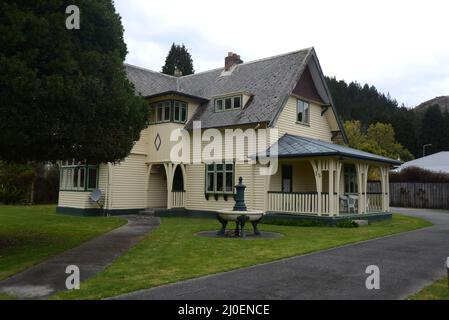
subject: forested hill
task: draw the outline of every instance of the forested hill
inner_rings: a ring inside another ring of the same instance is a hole
[[[430,111],[417,112],[413,109],[409,109],[404,106],[399,106],[398,102],[387,95],[380,92],[373,86],[366,84],[363,86],[356,82],[347,83],[342,80],[338,80],[334,77],[325,77],[340,116],[343,121],[350,120],[359,120],[365,128],[371,124],[376,122],[387,123],[391,123],[395,131],[397,141],[405,147],[416,157],[420,157],[422,153],[422,145],[428,143],[433,143],[432,147],[428,149],[428,153],[437,152],[443,150],[449,150],[449,113],[438,113],[433,107]]]
[[[415,111],[420,112],[427,110],[430,106],[435,105],[439,105],[441,109],[441,112],[449,111],[449,96],[439,96],[427,101],[426,101],[415,107]]]

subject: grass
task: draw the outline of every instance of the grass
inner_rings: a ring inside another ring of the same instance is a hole
[[[0,206],[0,280],[23,270],[56,254],[67,250],[124,224],[126,220],[122,218],[86,217],[80,217],[57,214],[54,205],[41,205],[37,206]]]
[[[447,277],[445,277],[437,281],[424,288],[416,294],[411,295],[408,299],[413,300],[449,300],[449,294],[448,281]]]
[[[360,241],[430,226],[430,223],[422,219],[403,216],[394,214],[391,221],[376,222],[367,227],[353,228],[307,227],[272,225],[261,225],[260,230],[265,231],[283,232],[284,237],[273,239],[247,240],[238,239],[208,238],[197,237],[193,234],[199,231],[218,229],[219,225],[217,221],[210,219],[178,218],[163,218],[161,226],[149,235],[140,243],[123,255],[102,273],[82,283],[80,290],[61,292],[51,298],[58,299],[98,299],[205,275],[246,267],[253,265],[330,248]]]

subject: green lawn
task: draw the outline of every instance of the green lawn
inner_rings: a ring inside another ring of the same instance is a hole
[[[41,205],[37,206],[0,206],[0,280],[27,268],[51,256],[64,251],[126,223],[125,219],[121,218],[87,217],[80,217],[57,214],[54,205]]]
[[[254,240],[201,238],[194,235],[198,231],[219,229],[219,223],[212,219],[178,218],[163,218],[161,226],[149,235],[140,243],[123,255],[102,273],[81,284],[81,290],[62,292],[53,297],[57,299],[95,299],[108,297],[140,289],[147,288],[209,274],[217,273],[320,250],[355,242],[429,226],[432,224],[422,219],[402,216],[394,214],[392,220],[374,223],[367,227],[353,228],[307,227],[268,225],[262,225],[260,230],[280,232],[286,236],[275,239]]]
[[[439,280],[424,288],[417,293],[409,297],[408,299],[415,300],[449,300],[449,294],[448,281],[447,277],[443,277],[445,278]]]

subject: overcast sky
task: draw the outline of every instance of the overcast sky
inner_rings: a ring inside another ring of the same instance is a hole
[[[410,107],[436,96],[449,95],[449,1],[428,0],[424,1],[378,0],[374,1],[274,0],[229,0],[225,1],[175,0],[115,0],[116,7],[122,18],[128,50],[127,62],[154,70],[160,71],[172,42],[185,44],[193,58],[195,71],[199,72],[223,66],[225,56],[229,50],[240,54],[244,62],[314,46],[325,74],[346,80],[375,85],[378,89]]]

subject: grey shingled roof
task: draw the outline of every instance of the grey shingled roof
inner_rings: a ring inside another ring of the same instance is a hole
[[[144,96],[148,96],[170,91],[175,91],[210,100],[201,105],[190,121],[186,124],[186,128],[192,128],[192,120],[202,120],[202,128],[206,128],[264,122],[271,122],[284,104],[286,98],[293,89],[306,66],[309,55],[313,52],[313,48],[306,49],[256,61],[239,64],[229,75],[222,75],[223,68],[216,69],[182,77],[173,77],[137,67],[126,65],[126,69],[129,79],[134,83],[136,90]],[[214,109],[214,97],[237,92],[246,92],[251,94],[252,98],[245,108],[241,109],[216,113]]]
[[[332,156],[341,156],[360,159],[369,160],[397,165],[401,164],[401,162],[396,160],[366,152],[340,145],[327,142],[320,140],[287,134],[285,134],[276,142],[278,149],[278,158],[301,157]],[[267,152],[269,152],[268,148]]]
[[[147,96],[164,92],[177,90],[177,78],[157,72],[127,64],[125,64],[125,70],[127,74],[128,79],[133,83],[137,92],[143,96]]]

